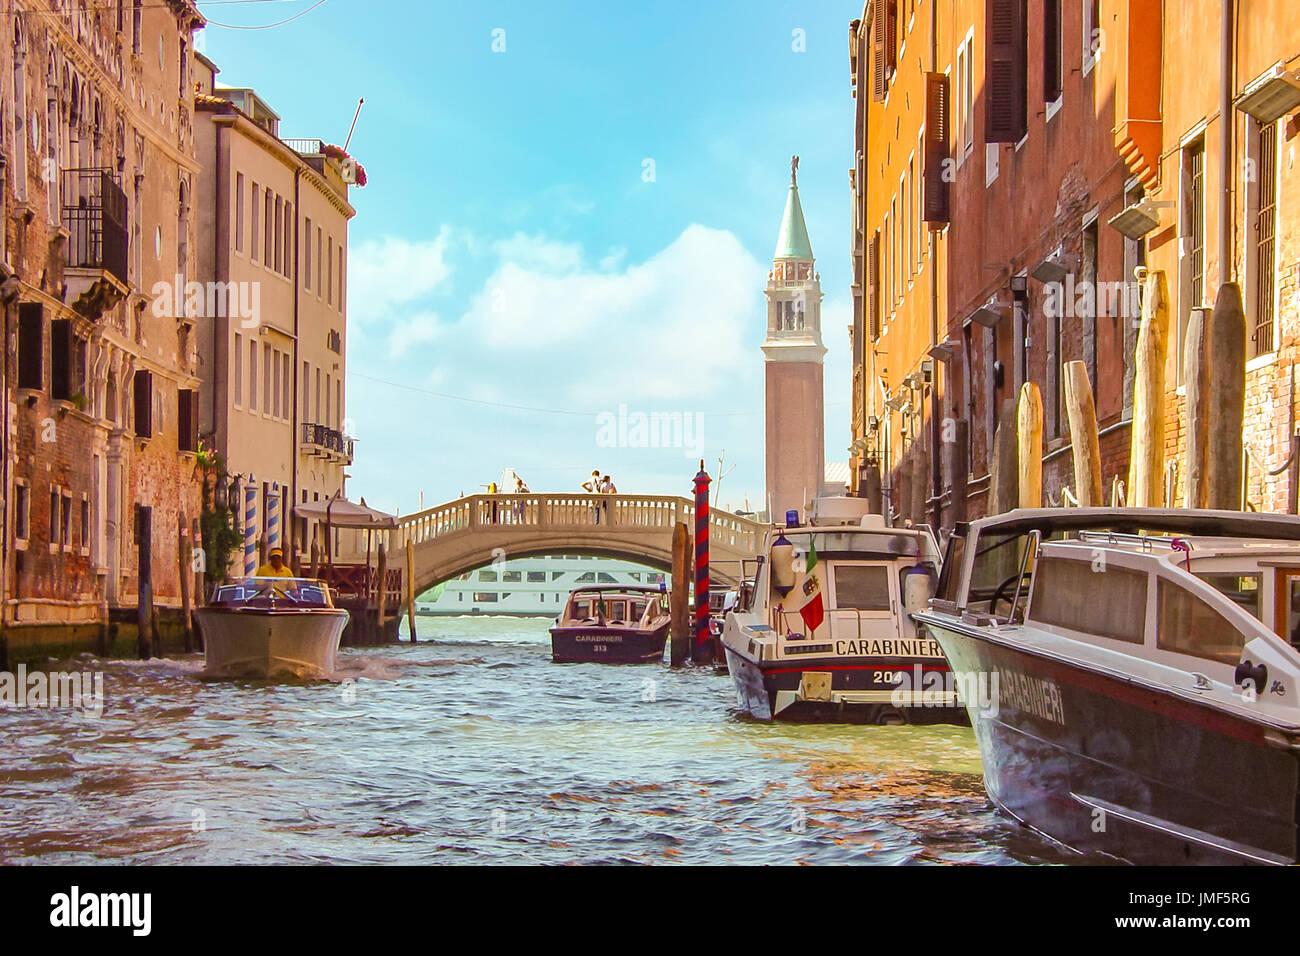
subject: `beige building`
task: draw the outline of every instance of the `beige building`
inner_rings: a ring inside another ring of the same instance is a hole
[[[199,427],[224,457],[226,470],[238,497],[240,527],[249,543],[284,546],[287,558],[310,562],[310,531],[304,520],[292,519],[292,503],[324,499],[342,490],[353,450],[345,413],[347,228],[355,211],[347,199],[358,168],[341,151],[318,140],[281,140],[278,115],[251,89],[216,86],[216,65],[196,53],[196,154],[205,172],[198,185],[199,247],[195,261],[196,325],[203,358]]]

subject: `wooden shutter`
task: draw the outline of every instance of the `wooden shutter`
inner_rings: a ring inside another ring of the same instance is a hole
[[[1044,102],[1049,103],[1055,102],[1062,92],[1062,74],[1061,0],[1044,0]]]
[[[134,430],[137,437],[147,438],[152,437],[152,388],[151,373],[145,370],[137,370],[134,374],[133,384]]]
[[[872,13],[871,26],[872,42],[873,100],[884,101],[886,90],[885,38],[886,0],[872,0]]]
[[[198,424],[197,419],[198,404],[195,392],[189,389],[178,389],[178,450],[185,451],[195,451],[197,447]]]
[[[987,96],[985,141],[989,143],[1014,143],[1019,141],[1027,131],[1026,100],[1026,0],[986,0],[986,25],[985,76]]]
[[[898,5],[897,0],[886,0],[886,34],[885,39],[886,55],[887,81],[897,71],[898,37]]]
[[[51,321],[51,378],[50,389],[51,399],[66,400],[71,399],[72,389],[73,343],[71,321],[66,319],[56,319]]]
[[[869,336],[871,341],[878,340],[880,333],[880,296],[878,286],[879,282],[880,236],[878,231],[872,238],[869,250],[867,267],[868,271],[867,286],[869,310]]]
[[[925,136],[923,218],[927,223],[945,224],[950,222],[950,183],[947,175],[949,154],[949,85],[947,75],[935,72],[926,74],[926,127]]]
[[[40,303],[20,303],[19,311],[18,364],[18,388],[41,390],[44,386],[44,326],[43,309]]]

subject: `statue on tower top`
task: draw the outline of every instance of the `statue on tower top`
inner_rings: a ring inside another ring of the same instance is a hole
[[[792,183],[796,183],[797,179],[797,171],[799,164],[799,155],[792,155],[790,163],[791,171],[791,179]]]

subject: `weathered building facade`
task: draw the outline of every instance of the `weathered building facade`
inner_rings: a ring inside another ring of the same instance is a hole
[[[197,328],[203,345],[200,428],[223,457],[238,502],[240,529],[252,528],[246,539],[284,547],[287,560],[296,565],[310,562],[310,535],[306,520],[292,517],[293,504],[324,499],[344,491],[344,469],[352,460],[352,439],[345,433],[346,275],[347,228],[354,211],[347,194],[359,168],[338,150],[315,139],[280,139],[278,115],[251,89],[218,87],[212,62],[197,54],[197,154],[205,172],[199,185],[201,228],[195,272],[203,302]]]
[[[1300,9],[1284,0],[1230,0],[1226,22],[1219,0],[1165,6],[1153,0],[916,0],[870,0],[850,30],[850,58],[858,109],[854,186],[855,359],[855,488],[866,494],[874,466],[884,477],[883,503],[898,519],[943,524],[1010,506],[994,499],[991,476],[999,421],[1014,429],[1015,404],[1024,383],[1037,385],[1042,407],[1042,504],[1060,504],[1079,495],[1065,395],[1068,362],[1081,362],[1096,410],[1104,502],[1129,496],[1135,357],[1142,311],[1141,280],[1159,269],[1169,289],[1169,347],[1164,369],[1165,406],[1161,501],[1176,506],[1186,501],[1184,343],[1192,310],[1213,308],[1220,284],[1236,280],[1243,290],[1247,326],[1245,507],[1294,511],[1295,473],[1285,467],[1293,446],[1295,391],[1290,383],[1296,331],[1297,201],[1294,166]],[[1233,138],[1225,155],[1220,150],[1224,98]],[[1229,85],[1217,82],[1226,50]]]
[[[3,283],[0,288],[5,329],[3,455],[4,523],[1,627],[8,646],[99,643],[111,619],[133,620],[138,602],[138,556],[151,558],[151,591],[144,603],[161,609],[164,627],[181,603],[181,535],[192,533],[199,506],[195,469],[198,362],[192,322],[184,313],[154,309],[154,287],[186,273],[194,240],[192,201],[198,168],[193,156],[193,91],[189,73],[193,32],[204,23],[191,1],[90,6],[59,0],[34,5],[15,0],[4,7],[3,130]]]

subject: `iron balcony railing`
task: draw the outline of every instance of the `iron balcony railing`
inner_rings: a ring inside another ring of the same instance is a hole
[[[351,459],[353,455],[353,439],[346,436],[340,431],[319,423],[302,423],[302,440],[303,444],[316,446],[345,456]]]
[[[289,148],[302,155],[320,155],[322,152],[322,141],[317,138],[290,138],[283,140]]]
[[[73,268],[92,268],[107,271],[125,284],[129,281],[127,265],[129,245],[126,195],[118,184],[115,172],[106,168],[78,168],[64,171],[62,183],[63,218],[69,232],[69,249],[67,265]]]

